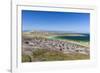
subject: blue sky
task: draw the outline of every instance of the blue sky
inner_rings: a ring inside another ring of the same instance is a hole
[[[67,12],[58,12],[38,11],[26,10],[22,10],[22,30],[24,31],[31,30],[29,31],[34,30],[39,30],[54,31],[63,31],[70,32],[85,33],[89,33],[90,18],[90,14],[88,13],[83,13]]]

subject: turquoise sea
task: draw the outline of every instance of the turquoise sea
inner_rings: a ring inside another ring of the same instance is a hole
[[[66,39],[71,40],[80,41],[89,42],[90,40],[90,35],[88,34],[82,34],[83,36],[78,35],[80,36],[58,36],[54,37],[57,39]]]

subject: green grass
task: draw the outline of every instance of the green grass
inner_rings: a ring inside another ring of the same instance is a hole
[[[22,62],[31,62],[32,61],[30,56],[28,55],[22,55]]]
[[[80,60],[89,59],[89,55],[81,54],[77,53],[71,54],[64,54],[63,52],[57,51],[52,51],[45,49],[39,49],[35,51],[34,51],[32,55],[32,57],[31,57],[28,55],[22,55],[22,62],[33,62],[46,61],[57,61],[70,60]]]

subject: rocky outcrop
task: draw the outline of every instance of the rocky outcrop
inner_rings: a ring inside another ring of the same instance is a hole
[[[89,48],[84,46],[82,46],[78,44],[73,43],[66,41],[56,40],[43,38],[37,37],[39,38],[35,37],[31,38],[25,37],[27,38],[23,38],[22,43],[23,44],[22,47],[23,54],[28,54],[28,55],[32,53],[32,51],[34,51],[38,49],[47,49],[51,50],[60,51],[64,53],[80,53],[84,54],[89,55]]]

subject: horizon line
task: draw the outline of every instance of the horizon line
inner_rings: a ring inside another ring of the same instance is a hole
[[[66,31],[54,30],[22,30],[22,32],[28,32],[37,31],[44,32],[42,31],[47,32],[61,32],[74,33],[88,33],[89,34],[91,32],[80,32],[70,31]]]

